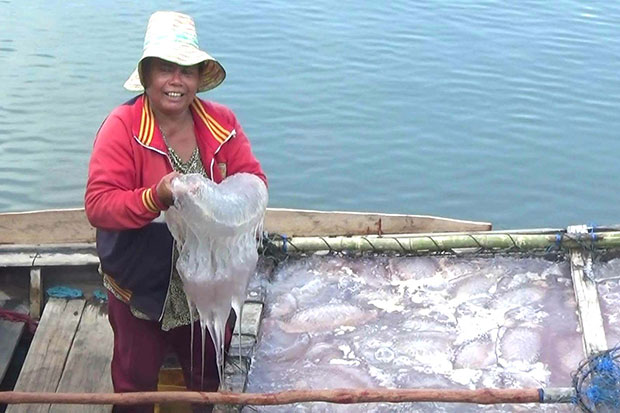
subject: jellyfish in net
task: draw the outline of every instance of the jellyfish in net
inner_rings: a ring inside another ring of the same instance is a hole
[[[268,199],[267,188],[261,179],[252,174],[239,173],[230,176],[219,184],[205,178],[199,174],[188,174],[175,178],[172,182],[174,205],[167,210],[165,216],[166,222],[175,240],[178,256],[176,268],[183,283],[191,315],[195,307],[199,315],[202,335],[202,353],[204,358],[206,329],[210,333],[216,352],[216,358],[221,381],[225,340],[225,326],[232,307],[237,317],[237,327],[241,319],[241,311],[249,279],[255,269],[258,258],[257,249]]]

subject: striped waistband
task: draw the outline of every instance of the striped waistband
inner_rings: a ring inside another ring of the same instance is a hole
[[[116,282],[110,275],[103,273],[103,280],[104,286],[108,289],[119,299],[124,302],[128,304],[130,301],[132,294],[130,290],[120,287]]]

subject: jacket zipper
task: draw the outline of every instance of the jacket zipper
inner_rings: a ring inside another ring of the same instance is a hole
[[[158,321],[161,323],[163,319],[164,312],[169,298],[170,286],[171,286],[175,263],[174,260],[174,253],[176,246],[176,241],[173,237],[173,242],[172,246],[170,262],[171,262],[171,266],[168,285],[164,302],[162,306],[160,315]],[[174,172],[174,168],[170,159],[168,153],[164,153],[169,164]],[[155,150],[159,153],[160,151]]]
[[[215,157],[223,146],[226,143],[237,134],[235,129],[233,129],[223,142],[220,144],[214,153],[211,161],[210,170],[210,177],[212,181],[214,181],[213,176],[214,167],[215,161]]]
[[[173,274],[174,268],[174,251],[176,247],[176,242],[177,241],[173,240],[170,262],[171,260],[171,268],[170,270],[168,287],[166,292],[166,296],[159,315],[158,320],[160,323],[163,319],[164,311],[169,298],[169,292]],[[174,170],[174,168],[168,154],[155,148],[145,145],[134,135],[134,139],[142,146],[147,149],[151,150],[161,155],[165,156],[172,170]]]

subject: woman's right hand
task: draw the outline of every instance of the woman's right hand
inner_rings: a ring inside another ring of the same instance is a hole
[[[156,188],[157,195],[162,203],[168,207],[173,205],[174,201],[171,183],[173,179],[181,175],[179,172],[174,171],[162,177],[158,184]]]

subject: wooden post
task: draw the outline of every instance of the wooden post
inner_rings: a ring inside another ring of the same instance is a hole
[[[30,316],[34,319],[40,319],[43,300],[43,293],[41,275],[41,267],[31,267],[30,274]]]
[[[581,328],[584,352],[587,357],[607,349],[607,344],[596,284],[589,276],[586,272],[588,261],[591,266],[591,254],[583,249],[575,248],[571,248],[570,253],[570,259],[571,273]],[[587,228],[584,224],[579,226],[569,226],[566,232],[570,235],[579,236],[587,233]]]

